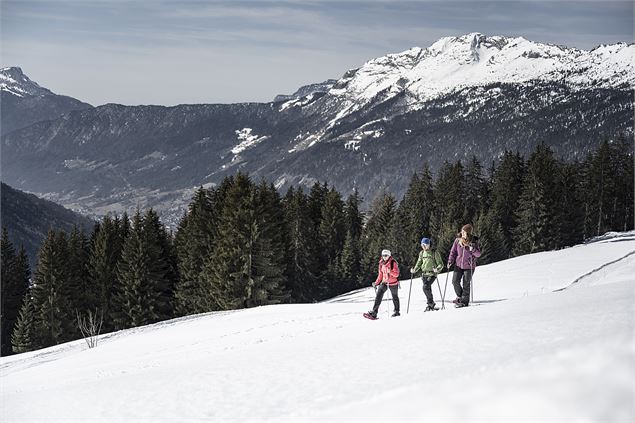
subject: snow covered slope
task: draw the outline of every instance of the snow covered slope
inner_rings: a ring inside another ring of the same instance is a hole
[[[96,349],[88,349],[82,341],[2,359],[2,421],[182,421],[219,420],[296,421],[300,420],[381,421],[439,419],[468,420],[519,419],[609,421],[635,419],[634,396],[635,354],[633,313],[635,261],[635,232],[611,237],[560,251],[530,255],[478,268],[475,277],[475,306],[423,314],[424,300],[419,279],[414,281],[409,314],[405,314],[410,281],[402,281],[402,318],[388,318],[389,302],[382,304],[379,321],[364,320],[360,314],[371,306],[373,289],[362,289],[320,304],[270,306],[231,312],[211,313],[105,335]],[[455,298],[448,285],[448,300]],[[446,275],[440,275],[442,289]]]

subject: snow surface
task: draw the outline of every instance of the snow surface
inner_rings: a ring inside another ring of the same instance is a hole
[[[97,348],[89,349],[82,340],[42,350],[0,359],[2,422],[45,421],[287,421],[320,420],[332,421],[523,420],[634,421],[635,348],[634,333],[635,232],[609,235],[573,248],[524,256],[477,268],[474,278],[476,300],[470,308],[423,313],[425,302],[420,279],[413,280],[410,310],[406,315],[409,281],[401,281],[402,317],[390,318],[391,302],[383,302],[378,321],[363,320],[361,313],[371,307],[374,291],[368,287],[321,303],[271,306],[228,312],[216,312],[103,335]],[[447,300],[455,298],[449,281]],[[439,276],[442,290],[447,275]],[[436,285],[435,298],[440,303]]]
[[[263,141],[270,138],[267,136],[261,136],[252,134],[252,128],[244,128],[235,131],[236,136],[239,143],[230,150],[235,155],[237,155],[246,149],[251,148]]]

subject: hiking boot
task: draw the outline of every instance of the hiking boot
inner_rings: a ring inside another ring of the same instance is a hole
[[[395,317],[400,316],[400,312],[399,311],[395,311],[392,315],[392,317]]]
[[[434,311],[439,310],[434,306],[436,305],[428,305],[424,311],[426,312],[430,311]]]
[[[461,303],[461,298],[455,298],[452,302],[455,304],[457,304]]]

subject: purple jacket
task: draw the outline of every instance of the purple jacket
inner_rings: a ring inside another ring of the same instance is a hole
[[[476,237],[471,244],[472,251],[470,251],[469,247],[463,247],[460,243],[458,238],[456,238],[451,249],[448,260],[448,269],[451,264],[456,262],[456,266],[462,269],[475,269],[477,258],[481,256],[480,246]]]

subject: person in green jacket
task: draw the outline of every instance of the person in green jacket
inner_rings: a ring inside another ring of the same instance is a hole
[[[438,310],[433,298],[432,287],[437,275],[443,268],[444,264],[438,251],[431,248],[431,243],[430,239],[425,237],[421,239],[422,252],[421,250],[417,261],[415,267],[410,270],[413,275],[419,271],[422,271],[423,291],[427,299],[427,307],[424,311],[429,311]]]

